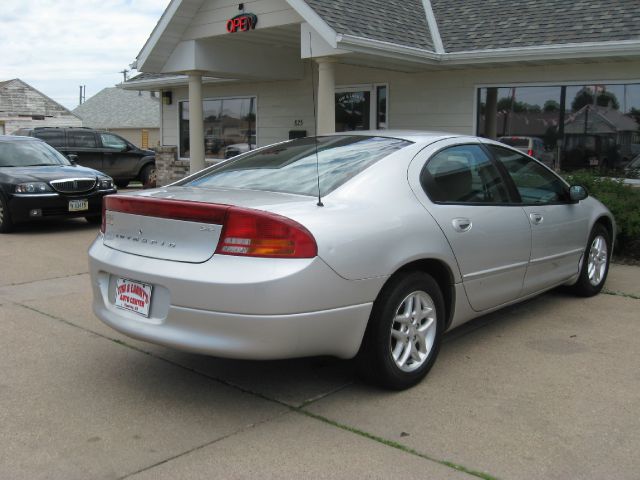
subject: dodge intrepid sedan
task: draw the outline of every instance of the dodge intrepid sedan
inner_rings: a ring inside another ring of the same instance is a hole
[[[53,148],[41,140],[28,137],[0,136],[0,233],[10,232],[17,223],[32,221],[48,217],[85,217],[89,222],[99,224],[102,211],[102,198],[106,195],[116,192],[112,179],[101,172],[74,164]]]
[[[564,284],[583,297],[598,294],[606,280],[615,230],[613,215],[579,185],[571,186],[538,161],[506,145],[486,139],[442,133],[376,131],[298,139],[261,148],[209,168],[167,187],[105,198],[102,231],[89,250],[95,313],[103,322],[131,337],[180,349],[222,357],[249,359],[278,359],[326,354],[346,359],[356,357],[364,378],[391,389],[403,389],[418,383],[434,364],[444,332],[473,318]]]

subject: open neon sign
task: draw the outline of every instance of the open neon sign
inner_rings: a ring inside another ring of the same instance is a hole
[[[226,26],[228,33],[234,33],[240,31],[247,31],[255,29],[258,20],[256,15],[251,13],[242,13],[228,20]]]

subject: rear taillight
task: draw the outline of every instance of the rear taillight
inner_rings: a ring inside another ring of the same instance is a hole
[[[317,256],[317,246],[314,238],[308,230],[293,220],[271,213],[253,210],[231,207],[228,212],[216,252],[219,254],[260,257],[285,258],[311,258]]]
[[[317,254],[317,246],[315,240],[309,231],[297,222],[273,213],[218,204],[143,197],[109,196],[103,199],[102,233],[106,232],[106,211],[114,211],[138,215],[222,225],[222,232],[216,250],[216,254],[260,257],[283,258],[314,258]]]
[[[533,151],[532,149],[528,149],[527,154],[527,155],[532,156],[533,156]]]

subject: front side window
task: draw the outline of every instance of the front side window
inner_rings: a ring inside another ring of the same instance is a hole
[[[421,175],[421,182],[428,196],[433,202],[442,203],[462,203],[501,204],[510,202],[508,190],[499,172],[483,149],[477,145],[459,145],[442,150],[434,155],[427,163]]]
[[[306,195],[318,195],[318,177],[321,195],[326,195],[379,160],[411,144],[409,141],[391,138],[360,136],[329,136],[317,138],[317,144],[314,138],[303,138],[268,147],[227,162],[195,179],[179,184],[191,186],[258,190]]]
[[[245,98],[232,98],[204,100],[203,104],[204,136],[205,158],[225,158],[225,148],[232,145],[240,152],[256,149],[256,97],[247,97]],[[190,156],[189,145],[189,101],[182,101],[179,105],[180,123],[179,127],[180,139],[180,156],[185,158]]]
[[[505,167],[512,179],[521,198],[523,204],[549,204],[569,201],[567,188],[563,181],[553,173],[532,159],[513,151],[492,145],[487,146],[496,157]]]
[[[127,143],[122,139],[112,134],[106,133],[101,133],[100,135],[103,147],[112,149],[123,150],[127,147]]]
[[[67,134],[70,147],[89,148],[96,148],[96,141],[94,133],[90,131],[69,131]]]

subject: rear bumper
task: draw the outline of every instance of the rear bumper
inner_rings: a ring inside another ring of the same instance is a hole
[[[8,202],[8,206],[12,222],[18,223],[35,220],[44,217],[73,217],[96,216],[101,215],[102,205],[102,199],[105,195],[116,193],[115,190],[95,191],[82,194],[66,195],[55,193],[40,195],[15,194],[9,195]],[[79,200],[82,199],[88,199],[88,210],[69,212],[69,202],[72,200]],[[40,210],[42,215],[33,216],[29,213],[33,210]]]
[[[170,306],[167,316],[160,321],[153,319],[145,319],[133,313],[118,309],[96,297],[93,306],[95,314],[106,324],[128,336],[141,340],[182,350],[227,358],[263,360],[291,358],[321,355],[330,355],[342,358],[352,358],[357,353],[371,309],[371,303],[329,310],[286,315],[244,315],[191,309]]]
[[[91,279],[94,293],[93,309],[98,318],[108,325],[130,337],[183,350],[229,358],[250,359],[279,359],[321,355],[351,358],[358,352],[368,320],[373,302],[384,282],[384,278],[356,281],[341,278],[319,258],[294,260],[246,258],[218,255],[203,263],[191,263],[160,260],[124,253],[104,246],[100,235],[89,250]],[[144,282],[153,285],[149,318],[115,307],[115,285],[118,277]]]

